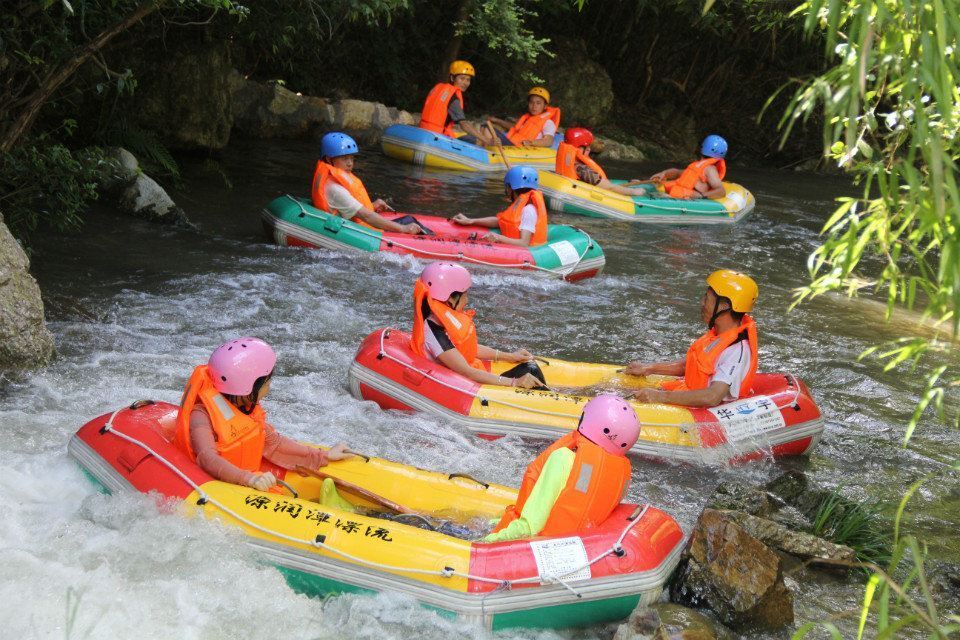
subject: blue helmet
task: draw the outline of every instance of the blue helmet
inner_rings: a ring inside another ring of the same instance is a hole
[[[358,146],[356,142],[352,137],[340,132],[332,132],[324,135],[321,140],[320,151],[320,156],[331,158],[358,153]]]
[[[510,168],[507,172],[504,178],[504,184],[514,190],[529,188],[539,188],[539,176],[538,172],[535,168],[528,166],[521,165]]]
[[[728,149],[728,145],[725,139],[719,135],[711,134],[706,137],[703,142],[701,148],[701,155],[708,157],[721,159],[725,158]]]

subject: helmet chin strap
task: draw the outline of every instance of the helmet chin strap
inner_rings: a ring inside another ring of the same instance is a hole
[[[708,323],[708,329],[715,329],[715,322],[717,318],[725,313],[733,312],[731,308],[719,309],[720,297],[715,295],[715,300],[714,309]]]

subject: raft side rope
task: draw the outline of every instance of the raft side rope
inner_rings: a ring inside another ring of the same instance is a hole
[[[591,236],[582,230],[578,229],[586,238],[586,245],[583,252],[579,254],[577,260],[569,265],[556,269],[542,267],[534,263],[525,261],[521,263],[495,263],[465,255],[463,252],[451,253],[443,253],[406,245],[394,239],[385,240],[388,244],[397,246],[412,252],[439,258],[456,258],[465,262],[500,268],[526,268],[540,271],[563,278],[573,273],[577,266],[585,259],[586,255],[595,244]],[[286,197],[295,202],[300,209],[301,215],[315,219],[325,221],[325,217],[315,214],[305,209],[302,201],[286,193]],[[383,240],[382,236],[358,226],[354,231],[372,238]]]
[[[379,356],[392,361],[452,390],[469,395],[476,394],[472,390],[461,388],[440,379],[397,358],[386,351],[384,342],[386,335],[393,329],[384,329],[380,335]],[[575,419],[575,416],[569,414],[530,407],[477,394],[474,396],[483,403],[494,403],[531,413],[571,419]],[[658,428],[676,428],[686,433],[692,428],[697,428],[704,425],[694,422],[672,423],[656,423],[640,421],[641,427]],[[799,383],[793,374],[784,374],[792,380],[789,384],[795,388],[794,398],[784,406],[774,403],[774,407],[778,411],[797,404],[800,394]],[[762,415],[773,412],[772,409],[755,415]]]
[[[296,544],[322,549],[358,564],[390,572],[433,576],[446,578],[457,577],[498,585],[498,589],[509,590],[516,584],[557,584],[563,586],[578,598],[583,598],[581,594],[562,579],[568,576],[573,575],[589,567],[611,554],[621,555],[622,551],[622,541],[639,521],[649,508],[649,504],[643,506],[642,511],[627,524],[614,545],[583,564],[559,576],[543,576],[539,575],[513,579],[501,579],[479,576],[457,570],[449,566],[438,570],[431,570],[385,564],[359,557],[338,549],[327,544],[319,539],[304,539],[278,532],[245,518],[203,491],[201,487],[197,484],[172,463],[145,443],[118,430],[112,424],[118,414],[128,408],[124,407],[114,411],[108,420],[100,430],[100,434],[109,433],[139,447],[159,461],[187,484],[199,496],[198,505],[211,504],[233,518],[251,528],[267,535]]]

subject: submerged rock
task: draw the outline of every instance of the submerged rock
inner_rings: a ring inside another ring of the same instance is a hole
[[[671,588],[671,601],[696,607],[709,607],[723,623],[735,628],[777,629],[794,622],[793,595],[785,585],[779,556],[722,511],[706,508],[696,524],[678,576]]]
[[[619,626],[613,640],[727,640],[733,636],[729,629],[707,616],[693,609],[672,603],[655,603],[648,606],[638,607],[631,615],[627,622]]]
[[[52,335],[44,323],[44,308],[37,282],[29,272],[29,260],[23,249],[7,228],[0,212],[0,369],[28,368],[45,364],[53,354],[54,344]]]

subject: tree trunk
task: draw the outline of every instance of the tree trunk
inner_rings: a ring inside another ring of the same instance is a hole
[[[105,46],[117,35],[127,30],[157,9],[162,0],[146,0],[131,13],[120,21],[105,30],[84,46],[77,49],[72,57],[56,69],[48,73],[40,85],[29,97],[21,112],[3,133],[0,151],[9,152],[25,134],[29,132],[40,110],[49,100],[60,86],[74,74],[80,67]]]
[[[458,58],[462,43],[462,36],[457,34],[455,30],[454,34],[447,44],[442,61],[442,65],[438,72],[438,82],[447,82],[449,74],[448,70],[451,63]],[[461,0],[454,23],[454,27],[464,22],[469,18],[473,0]]]

